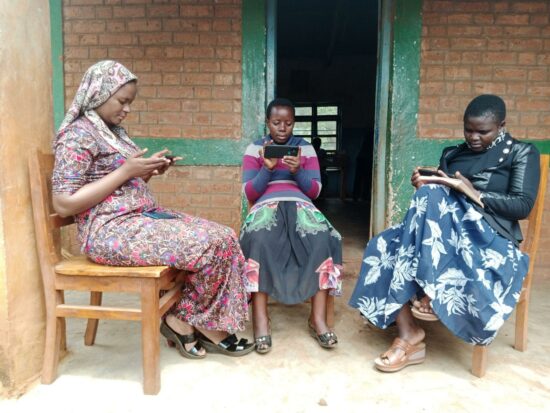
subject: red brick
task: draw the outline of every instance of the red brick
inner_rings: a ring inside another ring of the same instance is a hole
[[[181,134],[180,128],[175,126],[149,126],[149,132],[151,137],[168,138],[180,138]]]
[[[113,7],[113,16],[116,18],[134,18],[145,17],[145,7],[141,6],[130,6],[124,5],[126,6],[117,6]]]
[[[482,27],[481,27],[477,25],[473,26],[449,26],[447,30],[448,30],[448,35],[451,36],[477,36],[481,35],[482,31]]]
[[[149,86],[154,85],[161,85],[162,83],[162,77],[160,73],[141,73],[139,77],[139,82],[141,85],[145,85]]]
[[[108,49],[107,49],[103,47],[90,47],[89,50],[89,57],[96,60],[101,59],[106,59],[108,56]]]
[[[96,16],[97,18],[110,19],[113,17],[113,11],[112,7],[108,6],[104,6],[106,7],[97,7],[95,8]]]
[[[499,68],[497,67],[494,72],[494,76],[496,80],[523,80],[527,79],[527,69],[507,68]]]
[[[516,100],[516,107],[518,111],[550,111],[550,100],[547,98],[525,98],[521,97]]]
[[[537,125],[538,121],[538,114],[522,114],[520,118],[520,124],[524,126],[535,125]]]
[[[215,54],[216,58],[223,59],[228,59],[232,58],[232,54],[233,50],[231,47],[220,47],[222,46],[215,48]]]
[[[201,111],[208,112],[232,112],[232,105],[231,101],[215,100],[205,100],[200,102],[200,107]]]
[[[225,73],[239,73],[241,70],[241,63],[239,62],[222,62],[221,65],[221,71]]]
[[[154,112],[143,112],[139,114],[139,119],[140,123],[147,124],[157,124],[158,122],[158,114]]]
[[[178,73],[164,73],[162,76],[162,81],[163,85],[180,85],[181,83],[181,75]]]
[[[517,53],[513,52],[488,52],[483,54],[483,63],[489,65],[494,64],[498,62],[499,65],[508,64],[512,65],[517,63]]]
[[[490,11],[490,3],[486,1],[474,2],[476,1],[470,1],[466,2],[462,1],[453,1],[453,11],[460,11],[474,14],[481,12],[486,12]],[[441,10],[444,11],[449,11],[447,10]]]
[[[543,46],[543,39],[511,39],[509,43],[510,50],[525,51],[537,51],[542,50]]]
[[[198,86],[194,87],[194,92],[193,96],[198,99],[207,99],[212,98],[212,88],[210,87],[201,87]]]
[[[162,125],[166,124],[179,125],[193,125],[193,120],[190,112],[162,112],[158,114],[158,123]]]
[[[179,6],[176,4],[170,4],[166,5],[147,5],[147,15],[150,17],[177,17],[179,14]]]
[[[487,47],[487,40],[480,38],[452,38],[451,41],[451,49],[464,50],[471,51],[477,49],[482,50]]]
[[[161,112],[166,111],[170,112],[179,111],[181,107],[179,100],[172,100],[165,99],[161,100],[148,100],[148,110]]]
[[[524,53],[518,53],[518,64],[521,65],[532,65],[536,64],[536,53],[528,52]]]
[[[184,56],[186,59],[189,58],[213,58],[214,56],[214,48],[205,46],[204,47],[200,46],[186,46],[184,49]]]
[[[530,2],[511,2],[511,11],[515,12],[524,13],[543,13],[548,11],[547,1],[534,1]]]
[[[452,112],[454,113],[438,113],[434,115],[434,123],[440,125],[455,125],[460,123],[462,119],[462,118],[461,114],[457,112]]]
[[[240,33],[224,33],[222,34],[218,34],[217,37],[217,44],[227,46],[240,46],[242,43],[242,37]]]
[[[451,84],[454,85],[454,93],[461,94],[470,94],[472,89],[472,85],[471,82],[467,81],[458,81]]]
[[[143,51],[141,48],[133,47],[108,47],[108,54],[111,59],[115,60],[130,59],[139,58],[143,57]]]
[[[188,112],[195,112],[199,111],[199,101],[197,100],[183,100],[181,101],[182,107],[181,111]]]
[[[63,17],[66,19],[70,18],[73,19],[92,19],[96,17],[95,12],[95,7],[91,6],[77,6],[79,7],[63,6]]]
[[[211,85],[213,82],[213,75],[205,73],[184,73],[182,76],[182,80],[184,84],[189,85]]]
[[[194,45],[199,44],[200,37],[200,33],[174,33],[174,43],[178,43],[188,45]]]
[[[523,82],[518,82],[516,83],[507,83],[506,92],[506,94],[511,95],[524,95],[526,92],[526,88],[527,90],[526,84]]]
[[[104,20],[83,20],[79,21],[73,21],[72,28],[71,32],[76,34],[81,33],[101,33],[105,32],[106,25]]]
[[[529,22],[529,14],[498,14],[496,17],[496,24],[503,25],[527,25]]]
[[[65,56],[63,56],[67,59],[84,59],[89,57],[89,49],[86,47],[65,47]]]
[[[468,79],[471,78],[471,68],[469,67],[451,66],[445,68],[445,78],[448,80],[464,79]]]
[[[492,25],[494,22],[494,15],[492,14],[488,14],[478,13],[473,16],[474,22],[475,24],[486,25]]]
[[[217,5],[216,7],[215,5],[214,15],[215,13],[216,18],[236,18],[240,17],[241,13],[240,7],[236,6],[225,6]]]
[[[548,25],[550,21],[550,16],[547,14],[541,14],[539,15],[531,15],[530,18],[530,24],[535,25]],[[549,29],[548,28],[549,27],[543,28],[543,32],[542,35],[544,35],[544,32]]]
[[[528,89],[527,94],[530,96],[541,96],[550,97],[550,85],[546,85],[548,86],[529,86]]]
[[[206,180],[210,180],[212,176],[212,172],[211,168],[205,167],[192,167],[191,170],[191,176],[193,179]]]
[[[220,62],[216,61],[212,60],[214,61],[201,61],[200,64],[199,68],[200,72],[219,72],[221,67]]]
[[[199,44],[203,45],[214,46],[218,44],[218,35],[215,33],[200,33],[199,38]]]
[[[473,86],[475,94],[490,94],[503,95],[506,90],[506,83],[488,82],[476,82]]]
[[[161,31],[162,27],[161,20],[157,19],[133,19],[127,21],[127,30],[130,32],[156,32]]]
[[[435,38],[430,40],[429,45],[429,50],[448,50],[450,46],[450,43],[448,38]]]
[[[207,113],[193,113],[192,116],[192,124],[197,125],[210,125],[211,123],[211,114]]]
[[[193,60],[185,59],[183,65],[183,71],[187,73],[198,73],[200,70],[200,62],[197,58],[197,60]]]
[[[214,7],[210,6],[200,6],[182,5],[180,8],[180,15],[183,17],[213,17],[214,13]]]
[[[107,21],[105,25],[106,27],[106,32],[115,33],[120,33],[125,32],[127,31],[126,26],[126,22],[124,21]]]
[[[528,80],[531,81],[546,81],[550,79],[548,75],[548,69],[546,68],[542,68],[540,69],[533,69],[529,70],[528,75]]]
[[[159,32],[157,33],[152,33],[140,34],[138,35],[140,44],[145,46],[150,45],[159,45],[161,44],[168,45],[172,43],[172,34],[164,32]]]
[[[193,97],[193,88],[190,86],[159,86],[157,89],[158,97],[163,98],[180,99],[189,98]]]
[[[213,113],[211,119],[211,124],[214,126],[225,126],[229,125],[236,126],[240,126],[241,122],[241,118],[239,114],[229,114],[225,113],[223,114],[217,113]]]
[[[448,13],[447,16],[447,22],[450,24],[471,24],[473,21],[473,14],[467,13],[468,14],[452,13]]]
[[[193,139],[200,138],[200,127],[198,126],[182,126],[181,131],[181,136],[184,138],[188,138]]]
[[[221,85],[228,86],[233,84],[233,75],[231,74],[216,74],[214,77],[214,84],[217,85]]]

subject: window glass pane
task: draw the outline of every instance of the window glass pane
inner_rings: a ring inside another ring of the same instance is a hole
[[[338,113],[338,107],[336,106],[325,106],[321,107],[318,107],[317,109],[317,113],[319,116],[324,115],[337,115]]]
[[[312,114],[312,107],[297,107],[295,108],[296,116],[311,116]]]
[[[317,126],[318,134],[321,135],[335,135],[337,130],[337,121],[319,121],[318,123],[317,121]]]
[[[337,140],[335,136],[329,136],[331,137],[323,136],[322,139],[321,147],[326,150],[328,151],[332,151],[337,149],[337,145],[336,144]]]
[[[311,122],[295,122],[294,128],[293,130],[293,134],[297,136],[311,136],[312,125]]]

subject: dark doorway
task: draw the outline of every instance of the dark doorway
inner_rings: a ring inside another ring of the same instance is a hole
[[[362,214],[368,221],[370,210],[377,62],[378,24],[378,0],[277,0],[275,95],[286,97],[297,103],[297,114],[295,134],[307,138],[320,137],[326,153],[323,199],[317,204],[322,209],[334,210],[335,202],[357,202]]]

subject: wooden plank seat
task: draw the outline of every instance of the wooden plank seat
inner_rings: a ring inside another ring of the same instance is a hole
[[[29,159],[29,172],[36,242],[43,282],[46,307],[46,335],[43,368],[41,380],[45,384],[52,383],[56,377],[60,352],[66,349],[66,334],[65,317],[88,318],[85,336],[85,345],[94,345],[99,319],[133,320],[141,322],[142,359],[143,363],[143,388],[145,394],[157,394],[160,389],[159,345],[160,341],[160,318],[181,296],[181,290],[185,274],[181,271],[165,266],[133,267],[118,267],[102,265],[93,262],[83,255],[65,258],[61,254],[60,228],[75,223],[72,217],[63,218],[56,214],[52,207],[51,180],[54,162],[53,154],[45,154],[37,150]],[[138,293],[140,297],[140,308],[110,307],[102,307],[102,292]],[[64,294],[65,290],[90,291],[90,305],[66,304]],[[160,291],[167,291],[161,298]]]

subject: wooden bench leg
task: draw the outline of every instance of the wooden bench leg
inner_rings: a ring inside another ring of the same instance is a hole
[[[480,378],[484,376],[486,372],[487,363],[488,359],[488,346],[474,346],[473,352],[472,363],[472,374]]]
[[[143,380],[144,393],[148,395],[156,395],[160,390],[160,368],[159,364],[160,358],[160,338],[159,289],[158,280],[153,279],[142,280],[141,292],[142,330],[142,346],[143,368],[144,376]]]
[[[526,350],[527,346],[528,320],[529,299],[523,299],[517,304],[516,311],[515,334],[515,349],[522,352]]]
[[[334,296],[328,294],[326,304],[326,321],[328,328],[332,330],[334,327]]]
[[[99,319],[88,319],[87,326],[85,333],[85,345],[89,346],[94,345],[97,332],[98,325]],[[90,295],[90,305],[95,306],[101,306],[102,300],[102,292],[92,291]]]

